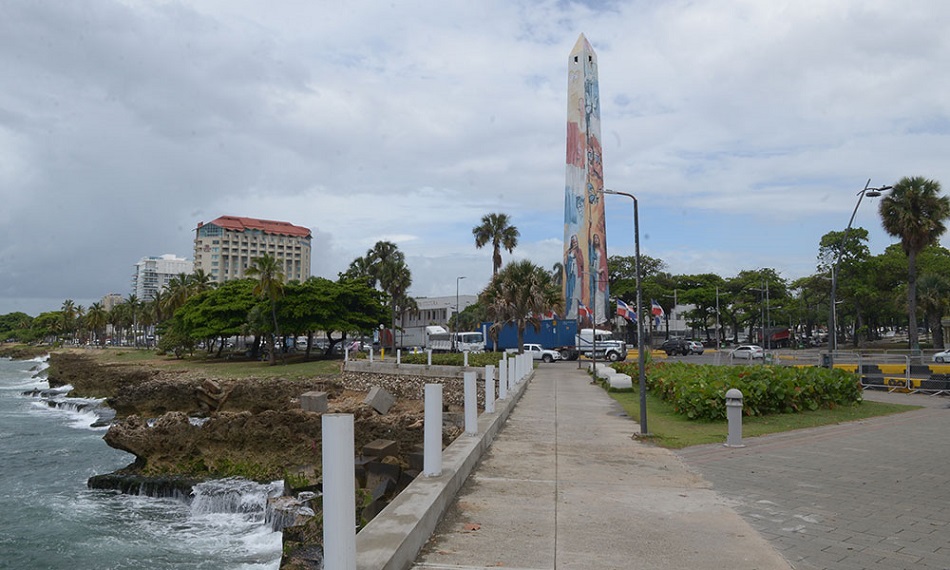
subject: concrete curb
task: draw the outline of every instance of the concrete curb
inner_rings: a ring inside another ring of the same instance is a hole
[[[534,375],[533,369],[524,380],[509,391],[507,400],[497,400],[495,413],[482,413],[478,419],[478,434],[474,436],[462,434],[443,451],[443,471],[439,477],[419,476],[356,535],[357,570],[404,570],[411,566],[423,546],[433,533],[439,521],[478,462],[510,415]]]

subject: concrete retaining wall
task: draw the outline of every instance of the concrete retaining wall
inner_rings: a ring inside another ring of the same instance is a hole
[[[477,378],[484,379],[484,367],[465,367],[445,365],[438,365],[396,364],[394,357],[385,361],[349,360],[344,363],[344,372],[366,372],[379,374],[400,375],[410,375],[439,378],[463,378],[465,372],[476,372]]]

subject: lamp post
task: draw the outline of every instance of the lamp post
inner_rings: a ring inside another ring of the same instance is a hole
[[[831,271],[831,284],[830,303],[829,326],[829,351],[832,357],[837,350],[836,309],[837,270],[841,260],[844,246],[858,209],[862,201],[865,196],[872,198],[881,196],[883,192],[892,188],[888,185],[879,187],[869,187],[871,179],[869,178],[864,188],[857,193],[858,199],[843,235],[842,235]]]
[[[465,276],[458,276],[456,282],[457,283],[456,298],[455,315],[456,317],[453,328],[452,345],[452,349],[454,353],[457,348],[456,342],[457,338],[458,326],[458,322],[460,313],[459,292],[459,286],[460,280],[465,279]]]
[[[641,272],[638,212],[638,199],[633,195],[628,193],[606,189],[602,189],[602,193],[625,196],[633,200],[634,219],[635,262],[636,284],[636,306],[637,328],[639,398],[640,410],[640,432],[643,436],[648,434],[647,419],[645,370],[645,359],[643,339]]]

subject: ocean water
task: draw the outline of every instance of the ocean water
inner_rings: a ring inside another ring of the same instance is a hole
[[[132,462],[132,455],[109,448],[102,439],[106,429],[90,427],[99,417],[88,408],[97,401],[70,399],[65,395],[52,398],[54,406],[40,398],[23,395],[23,391],[48,388],[46,381],[32,377],[46,364],[40,359],[25,362],[0,359],[0,569],[67,569],[71,570],[142,569],[278,569],[281,551],[281,535],[264,522],[264,506],[268,497],[279,494],[280,484],[264,485],[238,480],[212,482],[196,489],[196,497],[178,500],[125,495],[116,492],[86,489],[89,476],[111,472]]]

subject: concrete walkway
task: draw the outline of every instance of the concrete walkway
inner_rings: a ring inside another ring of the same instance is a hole
[[[639,428],[600,387],[591,384],[587,375],[568,362],[541,366],[491,447],[463,487],[412,567],[422,570],[468,570],[503,567],[509,570],[597,569],[790,569],[790,565],[697,474],[689,470],[675,453],[634,440]]]

